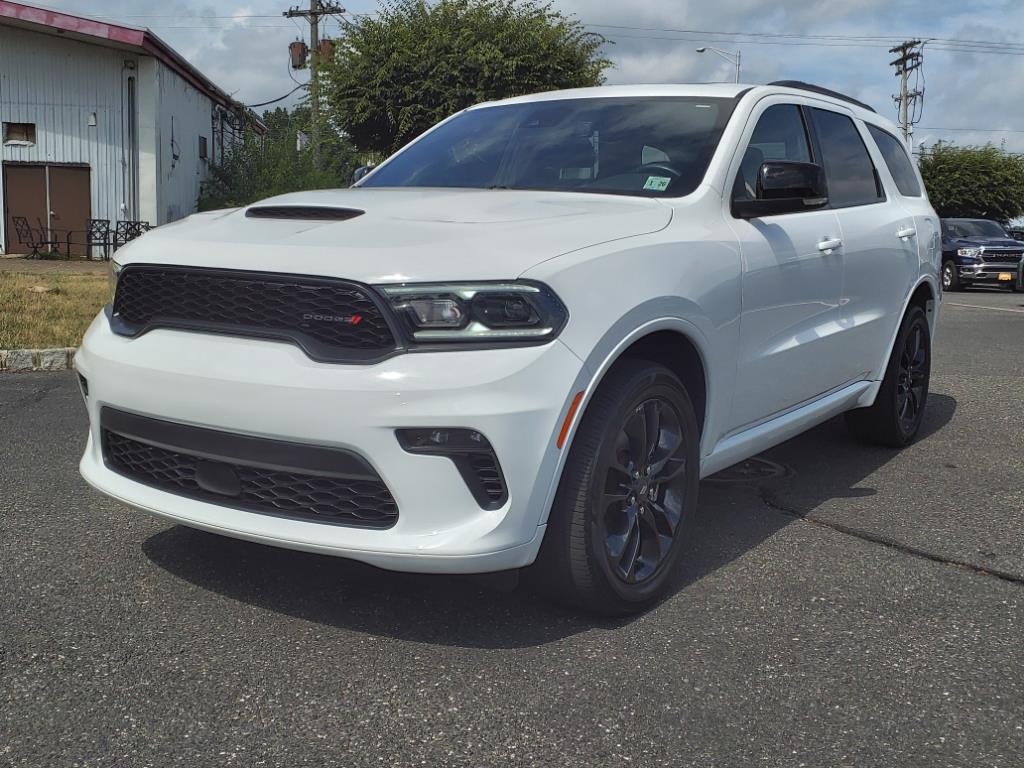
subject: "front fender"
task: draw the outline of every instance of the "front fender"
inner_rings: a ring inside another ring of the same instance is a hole
[[[731,402],[731,386],[726,395],[724,388],[712,386],[712,366],[709,362],[710,345],[699,324],[677,315],[658,313],[670,308],[680,308],[683,302],[678,297],[661,297],[646,303],[622,318],[607,331],[588,356],[582,358],[584,365],[566,397],[562,411],[568,417],[577,394],[582,393],[582,398],[575,411],[562,449],[549,455],[548,466],[543,466],[538,478],[550,478],[547,483],[539,482],[535,485],[529,508],[543,510],[537,525],[546,524],[569,452],[573,444],[580,421],[595,393],[611,368],[632,345],[653,333],[668,331],[681,334],[693,345],[700,357],[704,372],[706,393],[705,414],[705,428],[702,435],[701,450],[702,457],[713,448],[717,440],[710,439],[711,413],[727,412]],[[551,438],[552,445],[556,442],[563,425],[559,422]]]
[[[721,216],[721,201],[717,195],[686,204],[685,216],[679,211],[664,231],[582,249],[539,264],[519,277],[538,280],[550,286],[561,298],[569,310],[569,322],[558,339],[584,362],[579,377],[565,397],[563,413],[567,413],[577,393],[584,395],[570,428],[565,446],[552,457],[551,475],[539,477],[533,501],[546,520],[579,420],[608,370],[633,343],[655,332],[672,331],[685,337],[702,360],[707,394],[702,435],[702,455],[707,455],[720,438],[732,404],[739,337],[741,256],[735,235]]]

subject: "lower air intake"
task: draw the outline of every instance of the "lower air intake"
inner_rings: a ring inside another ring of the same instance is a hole
[[[384,482],[364,460],[350,452],[262,439],[175,424],[104,408],[101,417],[102,447],[105,464],[113,471],[135,481],[174,494],[227,507],[300,520],[382,529],[393,526],[398,518],[398,506]]]

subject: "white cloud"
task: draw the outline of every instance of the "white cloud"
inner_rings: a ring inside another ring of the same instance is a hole
[[[1013,30],[1024,28],[1024,3],[1014,0],[912,0],[895,4],[886,0],[852,0],[810,3],[805,0],[728,0],[636,0],[632,3],[607,0],[555,0],[556,8],[572,13],[614,42],[605,52],[617,65],[607,74],[610,83],[711,81],[732,79],[731,67],[716,56],[694,52],[701,44],[742,51],[744,82],[765,82],[776,79],[803,79],[843,91],[874,105],[884,116],[896,116],[891,96],[898,87],[885,42],[863,48],[852,40],[816,41],[789,37],[787,45],[766,44],[780,39],[749,36],[740,40],[723,32],[741,32],[759,35],[913,36],[1016,42]],[[49,6],[150,27],[222,87],[249,104],[280,96],[295,87],[286,70],[287,43],[308,31],[303,21],[290,22],[279,15],[290,1],[264,0],[218,4],[208,0],[162,0],[161,4],[135,0],[45,0]],[[944,128],[1024,128],[1024,104],[1014,96],[1024,76],[1024,55],[985,55],[946,51],[935,45],[925,48],[927,88],[922,126]],[[964,143],[998,142],[1005,135],[1008,149],[1024,152],[1024,133],[918,131],[920,137],[955,139]],[[344,4],[354,13],[376,9],[374,0],[353,0]],[[684,34],[668,30],[701,30],[705,33]]]

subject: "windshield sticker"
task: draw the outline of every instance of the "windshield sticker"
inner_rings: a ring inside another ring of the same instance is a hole
[[[671,177],[649,176],[646,181],[643,188],[644,190],[659,191],[665,191],[668,187],[671,181]]]

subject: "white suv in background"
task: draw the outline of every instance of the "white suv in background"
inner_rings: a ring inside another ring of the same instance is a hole
[[[296,193],[232,211],[203,214],[157,229],[118,252],[116,298],[90,327],[76,360],[92,425],[80,472],[98,490],[132,507],[207,531],[414,572],[471,573],[521,568],[549,594],[590,609],[617,614],[642,609],[663,594],[697,503],[698,480],[844,412],[856,436],[898,447],[912,441],[921,422],[929,385],[930,346],[939,300],[940,225],[893,124],[849,98],[797,82],[764,86],[700,85],[614,87],[547,93],[472,107],[439,124],[363,178],[355,189]]]

